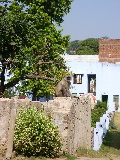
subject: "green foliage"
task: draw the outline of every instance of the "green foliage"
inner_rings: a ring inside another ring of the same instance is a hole
[[[98,39],[90,38],[87,39],[82,41],[80,41],[80,47],[76,50],[76,54],[81,55],[98,55],[98,48],[99,46]]]
[[[98,51],[99,45],[98,39],[93,38],[89,38],[87,39],[82,41],[76,40],[69,43],[69,46],[66,52],[68,53],[66,54],[77,55],[98,55]]]
[[[16,96],[16,93],[15,88],[11,88],[13,87],[9,88],[6,90],[5,89],[4,95],[6,98],[10,98]]]
[[[51,122],[51,117],[46,117],[43,110],[37,110],[37,108],[35,107],[30,107],[22,108],[21,106],[18,117],[16,121],[15,127],[14,138],[14,148],[17,152],[27,156],[39,156],[50,157],[54,157],[58,156],[58,154],[61,148],[61,141],[58,130],[58,127],[53,125]]]
[[[67,154],[64,156],[68,159],[65,160],[75,160],[77,157]]]
[[[94,151],[96,150],[90,149],[80,148],[77,152],[77,156],[80,157],[86,157],[84,158],[88,160],[93,159],[93,160],[96,159],[100,159],[98,160],[107,159],[111,160],[120,159],[120,156],[118,158],[118,154],[119,156],[120,154],[120,153],[119,149],[117,149],[108,145],[109,146],[105,145],[107,146],[100,148],[100,150],[98,151]],[[110,140],[112,144],[114,142],[109,139],[109,142]],[[89,158],[86,158],[87,157]]]
[[[67,50],[66,49],[67,54],[73,55],[76,54],[76,51],[79,46],[80,48],[80,41],[78,40],[74,40],[76,41],[71,41],[69,44],[69,46]]]
[[[111,122],[110,120],[109,125],[109,129],[117,129],[117,127],[112,120]]]
[[[92,110],[91,115],[91,126],[94,127],[96,126],[96,122],[99,122],[100,121],[100,117],[104,116],[103,115],[107,110],[107,106],[106,102],[102,102],[98,101],[95,108]]]
[[[95,55],[96,54],[93,50],[93,49],[88,46],[82,46],[78,48],[76,52],[77,55]]]
[[[29,1],[27,0],[18,0],[18,2],[21,2],[26,5],[31,7],[35,13],[35,8],[37,9],[40,8],[42,13],[48,13],[45,15],[49,15],[47,16],[51,17],[51,20],[56,22],[60,24],[62,21],[63,23],[63,16],[69,12],[71,7],[70,4],[71,6],[71,2],[74,0],[58,0],[56,1],[52,0],[48,1],[44,0],[36,0],[38,1],[34,0]],[[37,6],[39,7],[36,8],[36,6]]]
[[[109,124],[109,128],[108,132],[107,132],[102,145],[101,147],[101,151],[103,148],[105,152],[105,148],[107,152],[113,153],[117,155],[120,155],[120,145],[119,141],[120,137],[120,126],[119,128],[120,124],[120,112],[115,112],[112,121],[111,120]],[[119,157],[118,159],[120,159]]]
[[[2,56],[2,65],[4,65],[3,62],[8,62],[5,68],[9,67],[9,74],[13,76],[10,78],[8,83],[4,85],[4,77],[2,77],[2,90],[0,87],[0,91],[4,92],[5,88],[12,87],[20,81],[21,85],[20,92],[25,92],[28,90],[30,90],[37,95],[41,93],[42,91],[46,90],[48,93],[44,92],[44,95],[48,94],[52,94],[54,90],[54,86],[63,78],[67,71],[67,68],[65,68],[65,60],[59,55],[64,54],[64,52],[67,47],[70,37],[68,36],[62,36],[61,30],[57,30],[57,26],[63,22],[63,16],[69,12],[71,3],[74,0],[60,0],[56,1],[52,0],[51,1],[41,0],[30,0],[32,1],[24,0],[13,0],[8,3],[2,4],[0,3],[1,18],[0,19],[0,53]],[[47,89],[43,89],[45,85]],[[39,74],[39,77],[35,76]],[[39,86],[35,85],[39,83]]]

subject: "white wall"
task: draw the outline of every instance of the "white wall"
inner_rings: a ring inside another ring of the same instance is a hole
[[[107,132],[109,128],[109,122],[113,119],[114,113],[114,112],[105,111],[107,112],[104,114],[103,113],[103,117],[100,117],[100,122],[96,122],[96,127],[94,129],[94,143],[93,150],[94,150],[98,151],[100,148],[102,144]]]
[[[108,95],[108,106],[110,111],[114,110],[113,95],[119,95],[119,99],[120,97],[120,84],[119,86],[120,80],[120,64],[115,64],[104,62],[81,62],[73,61],[69,61],[65,63],[69,66],[71,71],[76,74],[83,74],[82,79],[82,84],[74,84],[72,83],[73,88],[71,90],[72,93],[77,93],[79,96],[79,93],[82,93],[87,94],[88,92],[88,79],[87,74],[96,74],[96,96],[97,100],[102,100],[102,95]]]
[[[67,61],[73,61],[86,62],[98,62],[99,60],[99,55],[72,55],[64,54],[66,55],[61,55],[61,57],[62,57]]]

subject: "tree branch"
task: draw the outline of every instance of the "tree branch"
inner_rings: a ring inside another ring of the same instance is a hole
[[[25,79],[37,79],[35,78],[42,79],[51,81],[55,81],[55,79],[53,78],[48,77],[44,76],[36,75],[30,74],[32,75],[27,75],[23,78],[17,78],[13,80],[12,81],[7,83],[7,84],[4,85],[4,88],[7,89],[16,85],[16,83],[17,85],[19,81]]]
[[[18,82],[22,79],[19,78],[17,78],[13,80],[12,81],[7,83],[7,84],[4,85],[4,88],[7,89],[16,85],[17,83],[18,85]]]
[[[53,78],[48,77],[44,76],[36,75],[30,74],[32,75],[26,75],[26,77],[24,78],[29,79],[37,79],[35,78],[41,79],[53,81],[55,81],[55,79]]]
[[[36,64],[40,65],[43,64],[54,64],[59,65],[65,68],[66,68],[66,66],[60,63],[59,63],[52,61],[47,62],[43,61],[44,62],[40,61]]]

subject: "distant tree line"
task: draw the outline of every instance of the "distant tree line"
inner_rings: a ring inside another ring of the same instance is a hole
[[[69,44],[69,46],[67,50],[66,49],[67,54],[72,55],[98,55],[99,51],[99,45],[98,38],[88,38],[88,39],[80,41],[80,40],[71,41]],[[108,39],[108,37],[104,36],[106,37],[102,37],[101,39]]]

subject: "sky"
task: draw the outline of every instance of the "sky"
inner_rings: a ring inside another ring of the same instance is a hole
[[[63,36],[68,35],[72,36],[70,41],[79,40],[84,40],[88,38],[99,38],[107,36],[108,37],[111,39],[120,39],[120,0],[75,0],[71,3],[71,7],[72,7],[69,13],[64,18],[64,22],[60,25],[63,26],[59,29],[64,29],[63,33],[62,31]]]

